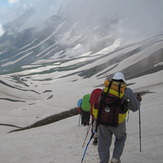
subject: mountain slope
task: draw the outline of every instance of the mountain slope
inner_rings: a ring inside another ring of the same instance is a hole
[[[0,139],[1,146],[0,155],[0,162],[15,163],[27,162],[34,163],[40,163],[49,162],[54,163],[58,162],[63,163],[66,161],[66,163],[79,162],[81,161],[84,150],[82,146],[87,131],[87,127],[78,126],[79,116],[76,116],[48,125],[41,127],[23,131],[14,133],[6,134],[1,134]],[[129,84],[134,82],[137,83],[131,86],[134,91],[145,91],[147,90],[154,93],[149,93],[142,96],[143,100],[141,104],[141,129],[142,133],[141,137],[142,145],[141,143],[142,151],[143,152],[139,152],[139,116],[138,112],[134,113],[130,112],[130,117],[127,123],[128,139],[127,138],[125,149],[121,160],[126,163],[139,163],[154,162],[161,163],[163,158],[162,154],[162,150],[163,145],[162,141],[162,132],[161,128],[162,122],[162,107],[163,103],[161,99],[162,99],[162,89],[163,83],[162,79],[163,71],[155,73],[136,78],[132,80],[128,80]],[[98,156],[97,147],[92,145],[92,142],[91,142],[86,153],[84,161],[90,163],[95,162],[99,162]],[[81,87],[83,84],[84,91],[88,90],[90,86],[90,81],[82,80],[81,85],[78,81],[78,87]],[[75,91],[77,96],[81,96],[83,93],[75,89],[77,84],[71,84],[71,89],[72,89],[74,94]],[[69,87],[64,87],[66,92],[70,86],[70,84],[66,79],[62,86],[69,85]],[[91,132],[90,131],[86,143],[89,140]],[[5,128],[1,127],[1,132]],[[34,110],[32,111],[34,115]],[[8,115],[11,117],[13,115]],[[111,149],[114,147],[112,145]],[[72,100],[73,98],[71,93]]]

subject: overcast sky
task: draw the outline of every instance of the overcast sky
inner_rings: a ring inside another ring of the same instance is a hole
[[[94,21],[102,16],[110,17],[115,15],[121,18],[119,25],[119,31],[126,34],[132,32],[136,31],[135,36],[136,38],[138,32],[142,34],[152,36],[163,33],[163,0],[0,0],[0,36],[4,32],[2,26],[4,24],[10,21],[22,13],[26,10],[30,8],[34,8],[36,12],[36,15],[42,18],[45,18],[55,13],[58,9],[62,7],[62,10],[65,6],[65,12],[67,16],[75,21],[87,21],[88,23]]]
[[[35,12],[39,12],[40,16],[42,16],[54,13],[59,7],[60,6],[62,6],[63,2],[64,1],[70,1],[68,0],[35,0],[0,0],[0,23],[3,24],[4,24],[15,18],[17,16],[21,14],[25,11],[31,8],[33,8],[37,11]]]

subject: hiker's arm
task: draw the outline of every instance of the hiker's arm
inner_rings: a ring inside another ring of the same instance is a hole
[[[126,95],[129,99],[129,101],[128,105],[129,109],[133,111],[134,112],[138,110],[139,108],[140,110],[140,102],[139,101],[133,92],[132,89],[128,88],[127,88],[125,93],[125,97]]]

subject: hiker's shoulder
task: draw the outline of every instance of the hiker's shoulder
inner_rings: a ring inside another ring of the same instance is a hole
[[[133,94],[133,90],[131,88],[127,87],[126,86],[125,93],[126,94]]]

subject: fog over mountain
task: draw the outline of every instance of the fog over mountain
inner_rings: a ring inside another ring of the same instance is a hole
[[[151,37],[158,34],[162,33],[163,17],[162,11],[163,1],[161,0],[153,1],[155,0],[126,0],[125,2],[121,0],[116,1],[112,0],[105,0],[101,1],[95,0],[84,1],[80,0],[77,1],[73,0],[59,0],[55,1],[47,0],[48,1],[40,0],[22,0],[12,6],[8,7],[8,12],[1,7],[3,9],[0,13],[1,17],[0,23],[3,22],[3,24],[9,20],[11,21],[12,18],[14,18],[24,12],[32,8],[36,13],[31,17],[30,24],[26,22],[26,28],[38,24],[43,20],[44,20],[48,17],[53,15],[59,11],[63,14],[74,22],[82,22],[83,24],[82,28],[86,28],[90,25],[101,25],[101,19],[105,19],[106,23],[110,23],[109,20],[116,17],[119,21],[117,26],[116,26],[118,34],[121,36],[135,37],[136,36],[142,38],[146,37]],[[7,16],[10,16],[10,19],[5,19],[9,17]],[[2,14],[5,13],[5,15]]]
[[[161,34],[163,34],[163,15],[161,12],[161,6],[163,6],[163,1],[144,0],[132,1],[128,0],[124,2],[120,0],[116,1],[112,0],[106,0],[100,1],[96,0],[82,1],[84,0],[54,1],[43,1],[37,0],[31,1],[23,0],[8,6],[8,8],[1,7],[2,10],[0,11],[1,17],[0,23],[2,22],[3,26],[0,26],[1,33],[0,42],[0,64],[1,66],[0,73],[12,72],[17,71],[24,65],[30,64],[41,59],[48,59],[52,58],[59,59],[82,56],[86,54],[88,55],[96,53],[106,48],[110,48],[110,52],[118,48],[140,41],[152,38]],[[6,16],[2,14],[5,11]],[[11,19],[5,19],[9,17]]]
[[[119,19],[118,20],[118,22],[116,26],[116,31],[120,37],[126,36],[134,38],[136,36],[141,38],[145,38],[153,36],[159,34],[163,32],[162,28],[163,24],[163,16],[161,11],[161,7],[163,3],[162,1],[142,0],[144,1],[138,0],[139,1],[130,0],[125,1],[117,0],[119,1],[109,0],[98,1],[90,0],[88,1],[76,1],[78,2],[72,1],[72,2],[67,8],[67,14],[70,18],[77,21],[78,20],[84,22],[85,22],[85,24],[93,25],[95,24],[100,26],[101,22],[100,19],[105,20],[108,25],[112,22],[108,21],[113,18]]]

